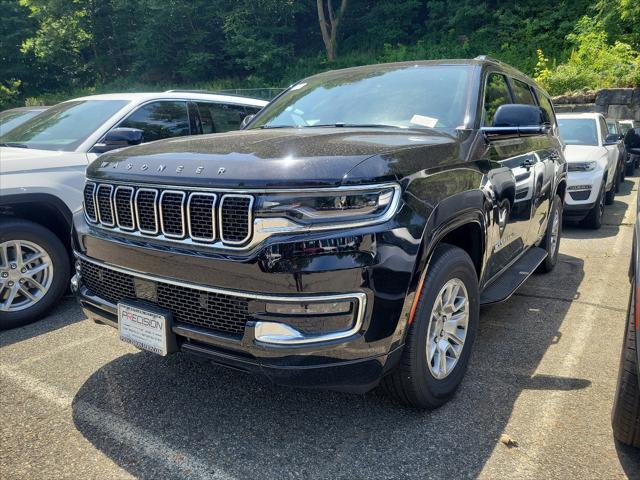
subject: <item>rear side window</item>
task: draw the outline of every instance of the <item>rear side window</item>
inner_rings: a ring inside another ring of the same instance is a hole
[[[515,79],[511,79],[512,90],[514,97],[514,103],[520,104],[535,105],[535,101],[533,95],[529,86],[525,83]]]
[[[505,77],[502,74],[492,73],[487,77],[484,102],[484,125],[488,127],[492,125],[494,115],[499,106],[512,103],[511,98]]]
[[[548,120],[550,124],[554,125],[557,123],[556,120],[552,104],[549,98],[544,95],[541,91],[537,90],[537,98],[538,96],[540,106],[543,110],[547,116],[547,120]]]
[[[124,127],[137,128],[143,130],[144,134],[144,142],[148,142],[171,137],[189,135],[190,128],[186,102],[178,101],[160,101],[150,103],[141,107],[133,113],[117,126]]]

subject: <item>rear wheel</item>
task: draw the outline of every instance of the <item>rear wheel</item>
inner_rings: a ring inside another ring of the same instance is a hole
[[[383,381],[384,389],[402,402],[418,409],[435,409],[453,397],[466,371],[477,328],[479,313],[478,281],[474,265],[468,254],[460,248],[449,245],[439,245],[435,251],[422,289],[419,295],[417,308],[407,334],[400,364]]]
[[[628,311],[628,318],[620,362],[617,387],[612,416],[612,425],[615,438],[621,442],[636,447],[640,447],[640,389],[638,383],[637,348],[634,312],[636,299],[636,292],[635,285],[632,285]]]
[[[594,206],[589,212],[586,217],[582,220],[581,224],[587,228],[596,229],[600,229],[602,224],[602,219],[604,211],[605,205],[605,182],[603,182],[601,186],[600,191],[597,198]]]
[[[538,272],[545,273],[551,272],[557,263],[560,242],[562,231],[562,222],[563,206],[562,201],[559,195],[555,195],[552,206],[550,211],[550,215],[545,236],[539,247],[547,250],[547,256],[537,269]]]
[[[0,330],[21,326],[39,319],[65,293],[70,270],[68,254],[57,236],[39,224],[19,219],[0,220]]]

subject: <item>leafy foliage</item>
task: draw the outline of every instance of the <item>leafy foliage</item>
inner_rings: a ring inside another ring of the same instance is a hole
[[[349,0],[336,33],[336,58],[329,62],[319,26],[317,0],[0,0],[0,108],[27,102],[52,102],[82,94],[112,91],[153,90],[172,88],[222,88],[284,86],[297,79],[326,69],[380,62],[434,58],[470,57],[487,53],[534,75],[555,94],[574,89],[639,84],[637,62],[640,45],[640,1],[631,0],[527,0],[514,2],[459,0]],[[336,12],[342,1],[324,0]]]

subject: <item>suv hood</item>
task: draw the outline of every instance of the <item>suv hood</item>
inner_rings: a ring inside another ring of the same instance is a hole
[[[564,155],[567,162],[576,162],[597,161],[608,153],[604,147],[596,146],[572,145],[566,145]]]
[[[38,171],[43,171],[88,164],[87,154],[82,152],[68,152],[9,147],[0,147],[0,173],[5,174],[12,174],[26,172],[34,173]]]
[[[453,146],[459,144],[454,131],[383,129],[375,128],[318,128],[255,129],[229,133],[169,139],[107,153],[92,163],[87,171],[88,176],[95,179],[174,185],[247,188],[314,186],[333,186],[341,184],[352,169],[370,157],[384,157],[387,162],[394,160],[393,152],[427,148],[433,146]]]

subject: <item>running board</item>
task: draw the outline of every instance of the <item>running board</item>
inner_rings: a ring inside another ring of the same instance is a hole
[[[547,254],[546,250],[536,247],[532,247],[505,271],[502,274],[499,278],[492,283],[482,292],[480,300],[480,305],[488,305],[502,302],[510,298],[513,294],[529,277],[546,258]]]

